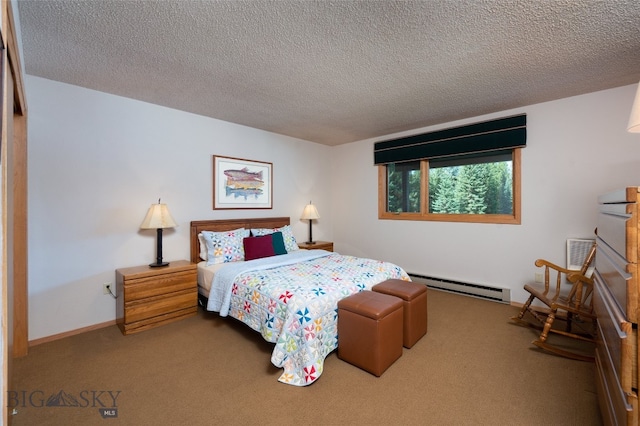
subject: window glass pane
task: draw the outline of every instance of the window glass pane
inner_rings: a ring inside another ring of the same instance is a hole
[[[513,214],[512,154],[508,153],[469,157],[458,157],[441,160],[430,160],[429,165],[429,213],[440,214]]]
[[[387,211],[396,213],[405,212],[420,212],[420,186],[421,182],[420,173],[420,161],[414,161],[405,163],[395,163],[387,165]]]

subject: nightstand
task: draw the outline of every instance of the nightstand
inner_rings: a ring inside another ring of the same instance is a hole
[[[307,242],[299,243],[298,244],[299,248],[307,250],[312,249],[321,249],[329,251],[333,251],[333,242],[321,241],[316,241],[315,244],[308,244]]]
[[[127,335],[142,331],[197,314],[197,273],[196,264],[183,260],[170,262],[168,266],[160,267],[140,266],[120,269],[116,270],[116,286],[117,290],[116,309],[116,321],[123,334]]]

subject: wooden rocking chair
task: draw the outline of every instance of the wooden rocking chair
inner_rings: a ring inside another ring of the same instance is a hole
[[[568,270],[543,259],[536,260],[535,265],[539,267],[544,267],[544,282],[524,285],[524,289],[530,293],[529,298],[517,316],[510,318],[518,324],[528,326],[542,331],[539,337],[531,343],[544,350],[573,359],[588,361],[593,361],[594,357],[566,350],[547,343],[548,333],[555,333],[584,341],[595,343],[594,339],[596,318],[593,308],[593,280],[585,275],[594,259],[596,247],[595,240],[580,271]],[[566,321],[566,326],[564,330],[553,328],[555,319]],[[572,328],[576,322],[583,326],[581,332],[574,332]],[[537,321],[533,323],[524,319],[527,312]],[[542,307],[531,306],[535,299],[541,302],[546,306]],[[555,275],[555,286],[550,281],[550,276]]]

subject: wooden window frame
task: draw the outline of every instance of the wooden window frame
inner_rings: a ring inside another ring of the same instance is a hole
[[[429,167],[428,160],[421,160],[421,212],[387,212],[387,170],[384,164],[378,166],[378,218],[386,220],[405,220],[451,222],[507,224],[521,224],[521,148],[513,148],[512,153],[512,173],[513,197],[512,202],[513,214],[509,215],[503,214],[452,214],[428,213],[428,198],[429,194],[428,177]]]

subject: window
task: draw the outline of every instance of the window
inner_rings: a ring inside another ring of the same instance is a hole
[[[379,166],[379,218],[384,219],[397,219],[466,222],[520,224],[520,149],[514,149],[505,153],[469,158],[462,156],[451,157],[444,160],[425,160],[402,163],[393,163]]]
[[[420,212],[421,196],[420,161],[414,161],[414,162],[388,164],[386,172],[387,190],[387,207],[388,211],[397,213],[404,212]]]
[[[377,143],[374,149],[374,162],[379,166],[379,218],[384,219],[397,219],[516,224],[520,224],[520,162],[521,148],[526,146],[526,115],[511,117]]]

